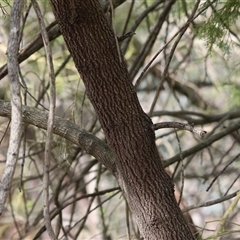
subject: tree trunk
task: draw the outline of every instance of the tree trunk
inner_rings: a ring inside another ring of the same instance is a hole
[[[117,45],[113,32],[106,19],[98,1],[94,0],[49,0],[52,4],[53,10],[61,31],[78,70],[86,87],[87,94],[97,113],[108,143],[116,159],[116,164],[115,175],[132,212],[134,215],[141,233],[144,239],[164,239],[169,240],[182,239],[194,239],[174,197],[174,190],[172,181],[165,172],[155,144],[155,137],[150,118],[144,113],[141,107],[128,74],[127,68],[122,56],[119,56]]]

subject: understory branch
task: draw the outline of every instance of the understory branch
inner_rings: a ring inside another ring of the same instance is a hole
[[[54,126],[53,133],[58,135],[68,140],[77,145],[94,157],[107,168],[110,172],[114,174],[115,166],[115,160],[109,147],[101,140],[92,134],[81,127],[65,119],[56,116]],[[204,140],[198,144],[186,150],[182,151],[183,158],[190,156],[195,153],[205,148],[227,135],[234,132],[240,128],[240,120],[230,125],[223,130],[215,134]],[[47,129],[47,123],[48,113],[44,111],[34,108],[27,106],[23,106],[23,122],[31,124],[35,126],[43,129]],[[11,105],[9,101],[0,100],[0,116],[4,117],[11,118]],[[178,154],[164,161],[164,166],[167,167],[172,164],[180,160],[180,155]]]
[[[223,130],[207,138],[198,144],[194,146],[183,151],[182,151],[181,155],[182,153],[183,158],[185,158],[205,148],[209,146],[213,143],[219,140],[227,135],[236,131],[240,128],[240,121],[238,121],[236,122],[231,124]],[[165,161],[164,162],[164,166],[167,167],[172,164],[180,160],[181,159],[180,154],[178,154],[170,158]]]
[[[55,120],[53,129],[53,133],[58,135],[66,139],[79,146],[88,153],[96,158],[101,163],[112,173],[114,173],[114,158],[108,146],[101,140],[74,123],[59,117],[55,116]],[[23,117],[24,122],[46,130],[47,126],[48,112],[44,111],[34,108],[27,106],[22,106]],[[11,106],[10,102],[6,101],[0,100],[0,116],[4,117],[11,118]]]
[[[21,1],[14,1],[13,6],[11,11],[10,26],[10,31],[8,44],[7,51],[7,64],[9,71],[8,75],[10,84],[11,100],[11,113],[12,119],[10,133],[10,137],[7,155],[7,159],[6,164],[0,184],[0,215],[1,217],[5,204],[6,200],[10,191],[11,187],[12,180],[18,158],[19,150],[21,141],[22,133],[22,101],[20,91],[19,72],[18,74],[19,65],[17,60],[17,56],[19,49],[19,39],[21,16],[22,10],[25,2]]]
[[[185,130],[189,131],[198,135],[202,138],[207,134],[207,132],[200,128],[195,128],[193,124],[182,123],[178,122],[163,122],[159,123],[153,124],[153,129],[155,130],[167,128],[171,128]]]

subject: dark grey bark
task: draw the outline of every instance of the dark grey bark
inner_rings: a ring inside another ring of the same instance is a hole
[[[185,220],[176,202],[174,195],[173,183],[164,170],[162,163],[155,144],[155,137],[150,118],[143,112],[128,73],[127,68],[122,56],[119,56],[116,39],[112,30],[107,21],[98,1],[94,0],[83,1],[81,0],[73,0],[69,1],[61,0],[50,0],[57,21],[68,48],[71,53],[76,66],[83,80],[86,87],[87,94],[93,105],[97,113],[109,146],[113,153],[116,161],[116,168],[114,173],[133,213],[137,222],[140,232],[145,239],[164,239],[168,240],[187,239],[194,239]]]

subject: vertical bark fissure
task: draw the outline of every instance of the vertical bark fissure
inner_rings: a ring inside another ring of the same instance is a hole
[[[68,1],[62,0],[51,0],[53,10],[66,43],[86,87],[87,94],[93,105],[97,113],[108,143],[114,154],[116,159],[116,176],[132,211],[137,221],[140,231],[145,239],[193,239],[191,233],[175,200],[173,192],[173,186],[172,182],[164,170],[155,145],[155,137],[150,118],[143,112],[129,77],[126,65],[123,60],[120,62],[113,31],[109,25],[99,4],[96,0],[87,0],[89,1],[75,0]]]

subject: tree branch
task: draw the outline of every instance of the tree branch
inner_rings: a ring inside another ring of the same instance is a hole
[[[53,128],[55,116],[55,105],[56,97],[55,80],[55,76],[51,49],[48,35],[40,8],[36,0],[32,0],[33,7],[37,16],[38,20],[45,51],[50,80],[50,95],[49,104],[50,104],[48,120],[47,133],[46,141],[45,146],[44,160],[43,177],[43,208],[44,220],[47,230],[49,236],[52,240],[56,240],[57,238],[52,227],[51,222],[50,215],[49,210],[50,212],[49,191],[49,169],[51,152],[52,148],[53,134]]]
[[[95,136],[79,126],[67,120],[63,119],[59,117],[56,117],[54,127],[53,133],[58,135],[74,143],[79,146],[83,149],[88,153],[96,158],[100,162],[113,174],[115,169],[115,161],[111,151],[105,143]],[[193,147],[186,150],[182,152],[183,158],[187,157],[201,150],[210,145],[214,142],[231,133],[239,129],[240,127],[240,121],[224,129],[223,131],[219,132]],[[44,111],[34,108],[27,106],[23,106],[23,121],[43,129],[47,130],[47,119],[48,113]],[[5,117],[11,119],[11,105],[9,101],[0,100],[0,116]],[[167,167],[175,162],[179,161],[180,157],[178,153],[177,155],[164,161],[164,166]]]
[[[230,126],[219,132],[214,135],[211,136],[193,147],[188,149],[184,151],[182,151],[182,154],[183,158],[187,157],[209,146],[214,142],[217,141],[227,135],[239,129],[240,127],[240,121],[239,121],[230,125]],[[166,167],[180,160],[180,154],[175,155],[175,156],[164,161],[164,167]]]
[[[208,201],[202,204],[200,204],[196,206],[194,205],[184,208],[182,211],[184,213],[194,209],[203,208],[201,207],[206,207],[218,204],[230,199],[237,196],[238,193],[239,195],[239,190],[235,192],[226,196],[224,196],[214,200]]]
[[[153,128],[155,131],[159,129],[168,128],[172,128],[185,130],[189,131],[198,135],[202,138],[206,135],[207,132],[202,129],[198,128],[195,128],[193,124],[182,123],[178,122],[163,122],[159,123],[153,124]]]
[[[208,115],[200,112],[188,111],[157,111],[153,112],[152,117],[169,116],[170,116],[188,121],[188,123],[192,124],[197,125],[209,124],[214,122],[218,122],[222,119],[224,118],[226,120],[232,120],[238,118],[240,118],[240,111],[238,110],[236,111],[229,111],[224,113],[218,114],[210,114]],[[192,115],[193,117],[190,116]]]
[[[113,156],[108,146],[103,141],[96,137],[79,126],[69,121],[56,116],[53,129],[53,133],[58,135],[74,143],[80,147],[88,153],[93,156],[109,170],[113,175],[115,168],[115,161]],[[34,108],[27,106],[23,106],[22,111],[23,115],[22,116],[24,122],[46,130],[47,126],[48,112],[44,111]],[[11,118],[11,105],[9,101],[0,100],[0,116],[4,117]]]
[[[168,57],[165,68],[164,69],[161,81],[157,89],[152,103],[150,108],[149,115],[150,116],[152,115],[153,111],[159,97],[160,93],[161,90],[166,79],[168,74],[168,70],[173,56],[176,49],[182,37],[188,28],[190,24],[193,20],[200,3],[200,0],[198,0],[195,4],[192,12],[188,20],[181,29],[178,36],[171,49],[171,51]],[[141,74],[139,78],[137,79],[136,84],[139,83],[142,77],[145,73],[154,60],[160,53],[161,52],[157,52],[157,53],[151,60],[144,69]]]
[[[26,46],[22,49],[22,50],[18,55],[18,59],[19,63],[23,62],[25,60],[34,53],[36,52],[43,47],[43,43],[41,34],[40,33],[37,37]],[[52,23],[47,27],[46,28],[48,32],[49,40],[51,41],[55,39],[61,35],[61,33],[57,24],[55,20],[53,23]],[[6,64],[1,67],[0,68],[0,80],[8,74],[8,69],[7,64]],[[107,0],[99,0],[104,11],[106,12],[108,9],[109,5],[109,1]],[[126,1],[127,0],[113,0],[113,8],[116,8]]]
[[[20,91],[20,87],[19,76],[18,71],[19,67],[17,59],[17,55],[19,50],[19,39],[21,16],[22,10],[24,5],[23,0],[17,1],[15,0],[11,12],[10,27],[10,31],[7,52],[8,63],[7,64],[9,70],[10,92],[11,90],[12,120],[10,134],[9,146],[7,154],[7,159],[6,164],[0,185],[0,217],[3,211],[6,200],[11,187],[11,184],[15,169],[16,164],[18,157],[21,140],[22,130],[22,103]]]

